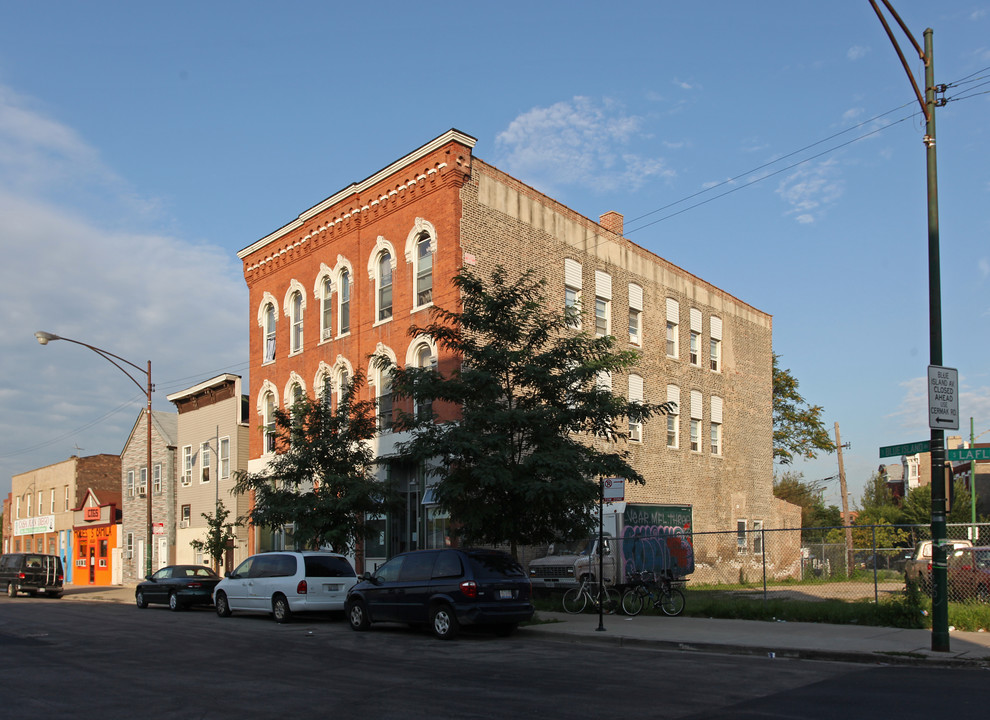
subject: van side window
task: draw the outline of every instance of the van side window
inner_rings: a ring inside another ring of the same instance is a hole
[[[375,572],[375,577],[384,582],[392,582],[397,581],[406,557],[400,555],[388,561]]]
[[[400,574],[399,580],[402,582],[415,582],[427,580],[431,579],[434,564],[437,558],[438,553],[434,552],[420,552],[407,555]]]
[[[440,553],[434,568],[432,578],[438,578],[459,577],[463,572],[459,554],[454,551],[447,550]]]
[[[271,576],[276,577],[283,577],[296,575],[297,565],[296,557],[292,555],[278,555],[274,557],[274,566],[272,569]]]

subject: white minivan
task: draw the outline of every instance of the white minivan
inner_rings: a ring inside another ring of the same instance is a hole
[[[218,617],[229,617],[234,610],[271,613],[277,622],[283,623],[288,621],[293,613],[308,611],[343,611],[348,589],[357,583],[356,573],[346,557],[335,553],[319,551],[279,551],[253,555],[242,562],[233,572],[228,574],[214,589],[213,598]]]

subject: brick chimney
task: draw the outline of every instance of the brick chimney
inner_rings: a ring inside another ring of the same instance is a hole
[[[623,234],[623,215],[614,211],[609,211],[600,216],[599,224],[606,229],[620,236]]]

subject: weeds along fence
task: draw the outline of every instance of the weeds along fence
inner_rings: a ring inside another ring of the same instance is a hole
[[[904,568],[917,542],[931,539],[931,527],[926,525],[858,525],[789,529],[751,528],[729,531],[695,532],[691,536],[695,559],[695,572],[690,579],[689,588],[717,589],[728,585],[732,596],[769,599],[825,600],[830,599],[879,601],[887,596],[903,592],[905,588]],[[951,601],[987,601],[990,597],[990,551],[949,552],[949,597]],[[967,541],[975,546],[990,546],[990,524],[954,524],[947,527],[947,539]],[[847,548],[847,531],[852,537],[852,549]],[[923,581],[921,590],[930,594],[930,586]]]

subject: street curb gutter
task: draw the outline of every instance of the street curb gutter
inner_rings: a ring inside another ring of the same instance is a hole
[[[697,653],[742,655],[772,659],[797,659],[866,664],[966,668],[990,668],[990,658],[981,659],[952,657],[942,657],[874,652],[849,652],[809,649],[779,648],[708,643],[694,643],[636,638],[619,635],[598,635],[572,634],[541,630],[538,626],[527,626],[519,629],[524,633],[546,639],[575,644],[583,643],[609,645],[634,649],[649,649]]]

